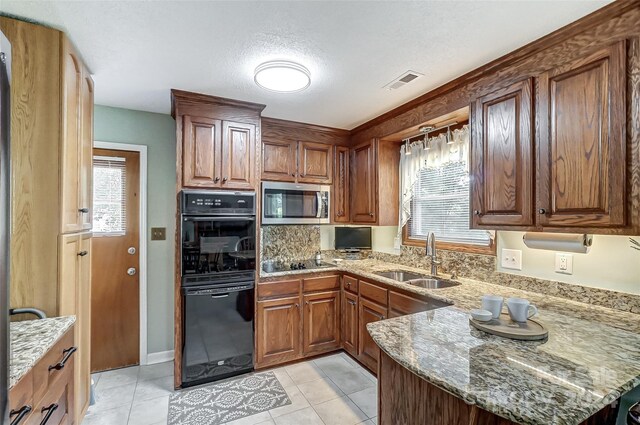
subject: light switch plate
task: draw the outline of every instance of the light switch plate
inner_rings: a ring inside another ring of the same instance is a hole
[[[571,275],[573,272],[572,261],[573,255],[564,253],[556,253],[555,260],[555,272],[565,274]]]
[[[166,240],[166,228],[162,227],[152,227],[151,230],[151,240]]]
[[[522,270],[522,250],[502,249],[501,252],[501,266],[506,269]]]

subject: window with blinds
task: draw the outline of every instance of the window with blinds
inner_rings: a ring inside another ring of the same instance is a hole
[[[125,158],[116,157],[94,156],[93,161],[93,231],[95,235],[102,236],[113,236],[124,235],[126,232],[126,162]]]
[[[414,195],[411,202],[411,217],[408,223],[408,235],[410,239],[426,240],[429,232],[434,232],[438,241],[489,246],[491,241],[488,232],[481,230],[470,230],[469,225],[469,193],[470,187],[466,161],[448,162],[437,167],[422,168],[418,179],[414,186]]]

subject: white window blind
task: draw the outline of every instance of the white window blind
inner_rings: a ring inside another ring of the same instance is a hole
[[[117,157],[94,156],[93,163],[93,171],[94,175],[93,188],[93,230],[94,234],[106,236],[112,235],[114,236],[126,234],[126,162],[125,158]]]
[[[429,232],[434,232],[437,240],[446,242],[472,244],[488,246],[491,241],[488,231],[469,229],[469,192],[470,188],[467,163],[468,157],[458,161],[446,162],[435,167],[425,167],[420,169],[418,178],[413,187],[413,197],[411,201],[411,216],[408,222],[408,234],[411,239],[419,239],[426,240]]]

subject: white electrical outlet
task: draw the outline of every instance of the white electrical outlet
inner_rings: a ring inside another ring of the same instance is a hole
[[[555,272],[565,274],[571,275],[573,272],[573,268],[572,261],[573,255],[569,254],[561,253],[556,253],[555,260]]]
[[[501,266],[506,269],[522,270],[522,250],[502,249],[501,252]]]

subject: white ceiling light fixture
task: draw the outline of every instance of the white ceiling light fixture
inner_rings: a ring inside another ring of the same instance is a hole
[[[266,90],[285,93],[298,92],[308,88],[311,82],[310,73],[307,68],[297,63],[289,61],[269,61],[260,65],[255,69],[254,78],[255,83]]]

